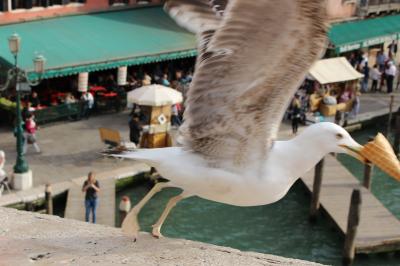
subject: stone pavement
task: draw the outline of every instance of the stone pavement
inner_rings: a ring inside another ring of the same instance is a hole
[[[99,153],[105,145],[100,141],[98,127],[106,127],[119,130],[123,139],[128,140],[128,111],[120,113],[104,114],[85,120],[74,122],[65,121],[43,125],[38,132],[38,142],[42,150],[42,154],[36,154],[31,146],[28,150],[26,158],[33,172],[33,182],[35,187],[48,183],[57,183],[84,176],[90,171],[94,170],[96,172],[108,171],[130,166],[137,163],[130,160],[119,160],[103,157]],[[378,93],[372,94],[368,93],[361,96],[361,112],[359,116],[362,120],[381,115],[388,112],[390,96],[384,93]],[[15,140],[11,128],[8,127],[0,129],[0,149],[5,151],[6,155],[6,164],[5,168],[8,173],[12,173],[12,168],[15,162],[16,155],[15,148]],[[281,129],[281,137],[286,138],[291,136],[290,126],[284,122]],[[395,94],[395,111],[400,105],[400,95],[397,91]]]
[[[121,265],[204,265],[233,266],[237,265],[260,266],[301,266],[322,265],[311,262],[252,252],[244,252],[234,249],[186,240],[178,239],[155,239],[147,233],[141,233],[137,241],[133,242],[131,238],[124,235],[120,229],[99,225],[95,225],[58,217],[0,207],[0,266],[13,265],[18,266],[33,265],[94,265],[98,266]]]
[[[90,171],[94,171],[98,172],[111,170],[132,165],[133,161],[115,159],[102,156],[99,152],[106,146],[100,140],[98,129],[100,127],[106,127],[119,130],[123,139],[128,141],[128,112],[101,115],[85,120],[74,122],[59,122],[41,126],[37,135],[39,145],[42,150],[42,154],[36,154],[33,147],[29,146],[26,158],[33,173],[33,182],[35,186],[47,183],[56,183],[79,177],[84,176]],[[10,173],[15,162],[16,154],[15,150],[16,144],[11,128],[0,128],[0,149],[5,151],[6,155],[6,163],[5,170]]]

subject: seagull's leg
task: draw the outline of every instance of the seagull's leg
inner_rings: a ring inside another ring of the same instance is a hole
[[[157,193],[161,191],[163,188],[168,187],[170,186],[168,182],[159,182],[154,185],[154,186],[139,203],[132,208],[125,218],[122,224],[122,231],[126,234],[135,238],[135,241],[140,228],[138,221],[138,215],[143,206]]]
[[[157,238],[163,237],[162,236],[161,232],[161,227],[163,224],[168,215],[171,210],[179,201],[183,199],[191,196],[184,192],[179,195],[171,198],[167,204],[166,207],[160,217],[158,221],[153,226],[152,235]]]

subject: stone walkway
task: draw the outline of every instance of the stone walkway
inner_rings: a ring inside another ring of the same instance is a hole
[[[75,122],[60,122],[48,124],[41,127],[38,133],[38,142],[42,150],[42,154],[36,154],[31,146],[28,151],[26,158],[33,172],[33,178],[34,188],[47,183],[55,184],[61,182],[70,181],[71,179],[85,176],[90,171],[100,172],[113,170],[134,165],[135,161],[123,160],[124,161],[104,157],[99,153],[105,145],[100,141],[98,127],[106,127],[119,130],[123,139],[128,140],[128,112],[126,112],[100,115],[89,119]],[[363,120],[378,116],[388,112],[390,97],[388,94],[380,93],[374,94],[365,94],[361,96],[361,111],[358,118]],[[15,147],[15,140],[11,128],[4,127],[0,129],[0,150],[4,150],[6,154],[6,163],[5,170],[10,174],[15,161],[16,156]],[[291,137],[291,132],[290,127],[287,123],[283,123],[281,129],[281,138],[287,138]],[[400,100],[399,93],[396,91],[394,111],[400,106]],[[24,196],[24,191],[19,193]]]
[[[0,207],[0,265],[94,265],[98,266],[121,265],[164,265],[168,266],[183,265],[204,266],[202,265],[231,266],[241,265],[256,266],[316,266],[320,264],[299,260],[252,252],[244,252],[234,249],[186,240],[162,238],[157,240],[146,233],[141,233],[137,241],[133,242],[131,238],[124,235],[120,229],[99,225],[90,224],[68,219],[63,219],[55,216],[45,215]]]
[[[132,165],[133,161],[123,160],[123,161],[102,156],[99,152],[106,146],[100,140],[98,129],[100,127],[106,127],[119,130],[123,139],[128,141],[128,112],[123,112],[97,116],[89,119],[75,122],[59,122],[41,126],[37,134],[39,147],[43,150],[41,154],[36,154],[33,147],[29,147],[26,158],[33,173],[33,182],[35,187],[47,183],[55,183],[69,180],[73,178],[84,176],[90,171],[94,171],[98,172],[111,170]],[[10,128],[0,128],[0,149],[5,151],[6,155],[6,165],[5,170],[10,173],[15,162],[16,155],[15,148],[15,139]]]

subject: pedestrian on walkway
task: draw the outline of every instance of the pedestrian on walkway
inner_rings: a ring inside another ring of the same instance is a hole
[[[34,115],[30,112],[27,116],[25,123],[24,138],[24,144],[23,151],[24,155],[26,153],[28,148],[28,144],[32,144],[35,149],[37,153],[40,153],[41,151],[37,143],[36,132],[38,128],[36,123],[34,119]]]
[[[371,77],[372,81],[371,92],[376,92],[378,89],[378,83],[381,77],[381,73],[378,68],[377,64],[375,64],[371,72]]]
[[[94,99],[92,94],[88,91],[85,92],[84,91],[81,97],[82,108],[81,111],[81,118],[84,118],[89,119],[90,113],[91,115],[91,110],[93,107],[94,103]]]
[[[360,91],[356,90],[358,89],[356,88],[355,94],[353,102],[353,104],[350,116],[351,116],[352,119],[356,118],[359,113],[360,109],[360,98],[361,94]]]
[[[140,126],[139,115],[136,113],[134,113],[131,118],[129,122],[129,131],[130,141],[135,144],[136,148],[139,144],[140,140],[140,136],[142,129],[141,124]]]
[[[98,204],[98,192],[100,192],[100,188],[99,183],[95,178],[95,176],[93,172],[89,172],[88,175],[87,179],[84,183],[82,187],[82,192],[85,192],[85,221],[89,223],[89,218],[91,211],[92,213],[92,222],[96,224],[96,212]]]
[[[179,111],[180,107],[179,103],[172,105],[171,110],[171,123],[173,127],[179,127],[181,125],[181,121],[179,115]]]
[[[291,111],[292,128],[292,132],[295,136],[296,135],[298,131],[298,127],[300,120],[301,113],[301,108],[300,95],[296,94],[295,97],[292,102],[291,105],[292,113]]]
[[[396,67],[392,61],[389,61],[387,65],[387,67],[385,71],[386,76],[387,88],[387,93],[392,93],[393,89],[393,85],[394,79],[396,75],[397,70]]]
[[[361,85],[361,90],[363,93],[367,92],[368,88],[369,74],[370,70],[368,66],[368,61],[366,61],[362,67],[363,67],[362,69],[364,76]]]

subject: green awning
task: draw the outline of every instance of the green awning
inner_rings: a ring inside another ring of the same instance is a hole
[[[189,57],[196,55],[196,43],[195,36],[180,27],[163,11],[162,7],[147,7],[120,11],[80,15],[71,16],[0,26],[0,64],[13,64],[13,57],[9,51],[7,38],[14,33],[18,33],[21,38],[21,50],[19,54],[19,66],[29,72],[33,70],[32,59],[36,53],[41,53],[47,58],[45,78],[49,78],[76,74],[80,72],[89,72],[125,66],[142,64]],[[35,73],[30,73],[31,78],[35,77]]]
[[[348,22],[333,25],[330,30],[329,34],[329,38],[333,45],[335,46],[336,52],[341,53],[375,45],[383,43],[387,41],[397,40],[400,39],[400,15],[396,15],[392,16],[388,16],[380,18],[368,19],[358,21]]]

